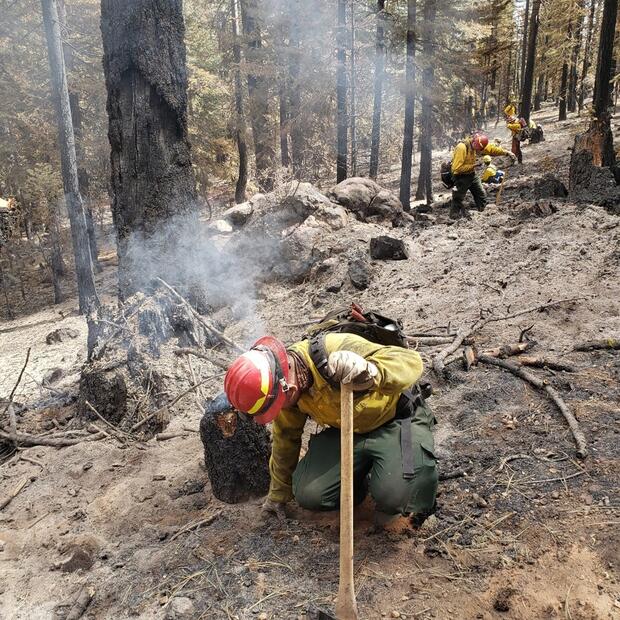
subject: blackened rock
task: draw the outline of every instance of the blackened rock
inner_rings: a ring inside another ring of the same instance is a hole
[[[335,293],[339,292],[342,288],[344,284],[343,281],[339,280],[338,281],[334,281],[330,283],[326,286],[326,291],[329,293]]]
[[[354,259],[349,262],[348,273],[350,280],[354,287],[360,290],[366,290],[370,284],[371,278],[371,273],[369,264],[365,260],[358,258],[359,259]]]
[[[387,236],[381,236],[370,239],[370,252],[371,258],[381,260],[405,260],[409,258],[406,246],[402,240]]]
[[[50,345],[58,343],[63,342],[69,339],[73,339],[77,338],[80,334],[78,330],[71,328],[60,328],[53,331],[46,336],[46,344]]]
[[[548,173],[541,178],[535,180],[533,189],[535,198],[549,198],[553,197],[558,198],[563,198],[568,196],[568,191],[565,185],[556,177],[552,174]]]

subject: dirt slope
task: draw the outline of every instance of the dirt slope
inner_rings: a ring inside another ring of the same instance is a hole
[[[364,255],[373,230],[405,239],[411,255],[406,262],[372,262],[373,284],[362,294],[351,287],[343,261],[335,261],[325,273],[297,286],[270,284],[262,288],[258,313],[273,332],[288,341],[300,337],[305,321],[349,300],[402,317],[409,332],[471,324],[483,310],[501,314],[559,299],[577,299],[547,310],[488,325],[475,339],[481,347],[514,342],[528,326],[539,351],[572,363],[579,369],[574,373],[535,372],[552,380],[579,419],[589,442],[590,456],[583,462],[576,461],[574,443],[559,412],[540,394],[500,369],[478,368],[467,373],[453,364],[446,382],[438,383],[431,404],[437,416],[437,448],[442,474],[464,468],[468,475],[441,482],[437,513],[419,530],[412,530],[403,518],[384,534],[368,536],[372,506],[366,502],[356,514],[356,572],[361,617],[485,619],[558,618],[589,620],[620,617],[620,467],[620,358],[617,352],[573,353],[574,342],[620,334],[620,219],[598,207],[552,198],[532,200],[531,177],[550,170],[567,184],[568,148],[581,123],[576,118],[556,126],[544,112],[547,142],[524,149],[524,167],[511,169],[500,205],[453,224],[441,207],[413,230],[353,224],[330,251],[336,257],[353,244]],[[72,604],[84,585],[95,590],[86,618],[247,618],[298,619],[311,607],[330,607],[337,590],[338,514],[314,515],[295,508],[287,524],[270,529],[258,523],[259,503],[227,507],[211,497],[197,431],[201,410],[190,395],[168,429],[185,434],[169,440],[126,444],[111,439],[64,448],[30,448],[0,467],[0,499],[26,478],[29,484],[0,514],[0,618],[50,619],[60,603]],[[65,376],[52,386],[71,399],[85,351],[84,323],[71,313],[74,303],[42,311],[0,326],[0,395],[9,393],[29,345],[33,356],[17,401],[32,404],[50,397],[50,390],[38,385],[49,368],[62,367]],[[20,417],[19,425],[64,423],[72,414],[73,403]],[[44,336],[61,326],[78,329],[79,337],[47,346]],[[109,263],[103,276],[107,290],[113,291],[114,266]],[[427,361],[439,348],[420,348]],[[325,291],[334,282],[343,284],[336,294]],[[187,371],[186,360],[179,358],[177,372]],[[203,395],[215,394],[219,386],[209,385]]]

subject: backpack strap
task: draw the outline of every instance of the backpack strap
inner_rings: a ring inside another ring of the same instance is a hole
[[[312,361],[322,378],[333,387],[335,387],[334,383],[328,375],[327,371],[328,357],[325,342],[325,333],[319,333],[309,337],[309,353]]]

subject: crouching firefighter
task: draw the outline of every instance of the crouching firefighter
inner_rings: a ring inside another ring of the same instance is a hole
[[[475,173],[476,155],[503,156],[509,156],[515,161],[515,155],[499,146],[490,144],[487,136],[481,133],[474,133],[473,135],[458,143],[454,151],[451,167],[452,176],[454,180],[454,188],[452,194],[452,202],[449,216],[453,219],[470,216],[464,208],[464,199],[468,191],[472,193],[477,211],[483,211],[486,206],[486,193],[479,176]]]
[[[260,424],[272,423],[272,452],[270,460],[270,490],[262,508],[264,516],[284,517],[284,506],[294,498],[301,507],[317,511],[338,509],[340,496],[340,382],[351,383],[354,391],[354,494],[356,503],[360,503],[369,491],[376,504],[375,525],[380,528],[397,515],[410,515],[414,523],[423,521],[434,509],[438,478],[432,431],[435,421],[417,384],[424,368],[419,353],[399,346],[376,344],[356,333],[316,333],[288,347],[273,337],[263,337],[231,365],[225,377],[225,391],[232,405],[238,410],[249,414]],[[303,430],[308,418],[325,428],[311,437],[306,454],[299,460]]]

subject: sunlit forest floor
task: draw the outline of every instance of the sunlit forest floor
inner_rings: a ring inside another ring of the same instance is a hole
[[[550,402],[519,379],[496,368],[479,367],[466,372],[457,364],[450,367],[448,380],[438,385],[430,403],[437,417],[437,453],[442,474],[463,470],[466,474],[441,482],[437,514],[416,530],[401,518],[386,533],[370,535],[372,505],[369,499],[356,511],[355,568],[360,617],[485,619],[562,618],[585,620],[620,618],[620,358],[615,351],[574,352],[575,343],[620,334],[620,218],[601,207],[554,197],[537,198],[533,189],[536,177],[551,172],[567,185],[569,147],[585,122],[570,115],[568,122],[555,123],[556,108],[545,108],[535,119],[543,124],[547,141],[524,148],[524,166],[510,167],[499,206],[492,192],[487,209],[468,220],[450,221],[442,205],[413,227],[393,229],[376,224],[351,224],[340,241],[366,252],[370,235],[389,234],[406,240],[410,260],[372,263],[372,284],[363,292],[354,290],[337,267],[296,285],[275,282],[262,286],[257,302],[258,316],[268,330],[290,342],[300,337],[307,321],[351,300],[402,318],[409,332],[458,327],[476,321],[482,309],[504,314],[562,298],[576,301],[508,321],[489,324],[475,339],[482,349],[515,342],[524,328],[536,343],[535,351],[574,364],[577,373],[537,371],[557,387],[578,418],[589,442],[590,456],[578,462],[573,441],[562,417]],[[189,397],[167,430],[181,434],[166,441],[135,443],[107,440],[58,449],[37,446],[23,451],[28,460],[15,460],[0,467],[0,498],[26,477],[30,483],[0,514],[0,617],[16,619],[48,618],[74,600],[83,586],[94,588],[94,598],[84,618],[118,618],[315,619],[317,609],[332,609],[338,581],[338,514],[312,514],[297,508],[287,524],[267,527],[259,522],[259,501],[233,506],[221,503],[211,495],[197,430],[202,409]],[[33,357],[16,401],[31,407],[19,421],[20,428],[53,429],[73,416],[80,369],[85,357],[86,329],[73,298],[58,306],[47,305],[51,287],[40,281],[37,298],[21,305],[21,316],[0,326],[0,394],[9,394],[29,346]],[[115,294],[115,257],[110,239],[104,245],[100,289],[110,301]],[[45,335],[61,327],[75,330],[74,336],[48,346]],[[52,386],[42,384],[46,371],[62,369]],[[378,180],[385,187],[395,188],[396,173]],[[488,135],[510,141],[502,125]],[[425,362],[439,349],[421,348]],[[620,143],[620,118],[616,116],[614,134]],[[437,184],[438,203],[447,198]],[[187,371],[181,358],[175,371]],[[437,152],[437,164],[449,155]]]

